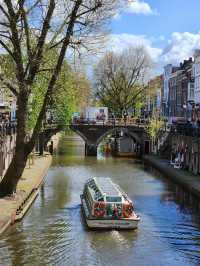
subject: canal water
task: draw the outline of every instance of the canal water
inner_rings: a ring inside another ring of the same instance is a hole
[[[149,170],[145,170],[142,164],[135,163],[132,159],[118,159],[99,155],[98,158],[84,157],[84,146],[79,137],[64,137],[60,143],[58,151],[54,158],[53,164],[48,173],[45,184],[42,188],[38,197],[22,222],[15,225],[0,239],[0,265],[13,265],[18,266],[25,265],[36,266],[41,265],[98,266],[137,266],[200,265],[200,214],[186,202],[184,194],[163,177]],[[82,190],[84,182],[89,178],[95,176],[109,176],[125,190],[134,202],[136,212],[142,217],[137,231],[119,231],[115,230],[105,231],[91,231],[86,228],[80,207],[80,200],[79,196]]]

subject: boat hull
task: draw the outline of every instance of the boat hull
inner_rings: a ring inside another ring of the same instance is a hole
[[[82,208],[83,212],[86,222],[87,226],[92,229],[127,229],[125,230],[132,229],[136,229],[140,220],[141,219],[137,216],[136,216],[129,218],[114,219],[110,218],[100,218],[98,219],[91,217],[90,216],[87,206],[83,197],[81,195]]]
[[[88,227],[90,228],[97,229],[126,229],[124,230],[133,229],[137,229],[139,220],[123,219],[118,220],[110,219],[101,219],[103,220],[97,219],[87,219],[86,217],[86,222]]]

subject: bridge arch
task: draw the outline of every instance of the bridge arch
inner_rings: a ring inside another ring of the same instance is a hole
[[[129,130],[125,127],[117,127],[119,128],[115,128],[109,129],[97,139],[97,144],[96,142],[97,146],[98,146],[103,139],[110,134],[115,133],[117,131],[123,131],[125,132],[139,144],[142,144],[142,140],[141,135],[140,137],[137,133],[130,131],[132,130]]]
[[[139,127],[136,125],[130,125],[126,126],[122,125],[114,125],[114,126],[110,124],[101,125],[97,124],[70,124],[70,129],[79,135],[85,142],[85,154],[87,155],[96,156],[97,154],[97,148],[100,142],[108,135],[114,133],[114,132],[123,130],[125,132],[141,146],[141,150],[143,153],[144,139],[146,139],[146,135],[144,127]]]
[[[80,131],[78,130],[76,130],[75,133],[80,136],[85,143],[89,142],[88,141],[87,137]]]

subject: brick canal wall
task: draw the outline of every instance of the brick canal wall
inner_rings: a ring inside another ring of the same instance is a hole
[[[170,156],[167,156],[169,160],[171,160],[173,156],[179,156],[183,158],[183,169],[187,170],[195,175],[200,174],[200,138],[191,136],[186,136],[173,133],[175,134],[171,134],[169,139],[168,140],[168,145],[171,152],[170,151]]]
[[[146,164],[151,166],[156,169],[166,177],[174,183],[178,185],[195,197],[199,199],[200,199],[200,177],[193,174],[188,171],[184,171],[183,169],[175,169],[171,166],[169,165],[169,161],[165,159],[161,159],[160,157],[153,155],[145,155],[143,158]],[[199,203],[199,207],[200,209],[200,205]]]

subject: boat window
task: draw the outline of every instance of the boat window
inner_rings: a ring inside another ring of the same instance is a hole
[[[109,202],[121,202],[121,200],[122,202],[121,197],[106,197],[106,201]]]
[[[97,194],[96,192],[95,199],[95,200],[102,201],[103,199],[102,195],[100,195],[102,194],[98,192]]]
[[[97,201],[103,201],[105,200],[101,197],[97,199],[99,200]]]

